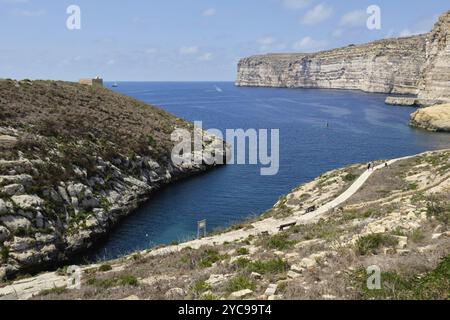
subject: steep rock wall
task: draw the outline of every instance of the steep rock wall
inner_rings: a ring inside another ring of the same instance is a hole
[[[343,89],[351,89],[372,92],[402,94],[411,94],[417,96],[413,104],[428,105],[450,102],[450,11],[443,14],[429,34],[410,37],[376,41],[368,44],[342,48],[310,54],[271,54],[248,57],[241,60],[238,66],[237,86]]]
[[[311,54],[273,54],[249,57],[240,61],[238,71],[237,86],[253,86],[303,88],[350,89],[371,92],[409,94],[417,94],[418,83],[424,66],[426,55],[426,43],[425,35],[405,38],[378,41],[364,45],[343,48]]]
[[[420,91],[418,97],[421,104],[432,104],[450,102],[450,11],[441,16],[431,32],[427,38],[427,59],[423,76],[420,82],[419,87]]]

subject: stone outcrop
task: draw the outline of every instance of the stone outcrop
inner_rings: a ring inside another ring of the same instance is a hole
[[[36,272],[69,260],[92,246],[123,218],[130,214],[162,186],[197,173],[203,172],[224,163],[225,144],[222,140],[160,110],[101,88],[92,88],[74,84],[50,82],[4,83],[0,84],[0,280],[10,278],[20,272]],[[204,136],[201,150],[192,151],[190,155],[195,161],[178,164],[170,154],[175,142],[171,142],[171,131],[178,128]],[[129,148],[143,133],[148,130],[140,145]],[[126,131],[114,137],[114,132],[126,127]],[[126,134],[130,135],[128,139],[120,140]],[[72,128],[69,123],[77,123]],[[77,130],[85,124],[85,129]]]
[[[395,96],[391,96],[386,98],[385,103],[389,105],[393,105],[410,106],[415,106],[418,102],[416,97],[403,97]]]
[[[411,115],[411,125],[417,127],[432,131],[446,132],[450,132],[450,104],[446,104],[444,105],[440,105],[424,108],[419,109]]]
[[[413,104],[411,97],[405,100],[392,98],[387,102],[411,105],[417,104],[428,105],[450,101],[450,54],[449,41],[450,11],[441,16],[431,33],[417,36],[376,41],[362,45],[353,45],[343,48],[309,54],[271,54],[248,57],[241,60],[238,66],[237,86],[305,88],[344,89],[360,90],[369,92],[418,95]]]

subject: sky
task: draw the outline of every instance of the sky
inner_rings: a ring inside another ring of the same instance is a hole
[[[366,42],[382,38],[404,36],[427,32],[431,29],[440,14],[450,9],[449,1],[435,0],[422,1],[392,0],[214,0],[134,0],[130,1],[108,0],[0,0],[0,78],[29,79],[50,79],[75,81],[80,78],[100,76],[109,81],[233,81],[236,76],[237,63],[241,58],[256,54],[283,52],[310,52]],[[367,28],[367,9],[371,4],[380,7],[381,27],[378,31]],[[68,29],[66,20],[75,21],[66,11],[71,4],[80,7],[80,29]]]

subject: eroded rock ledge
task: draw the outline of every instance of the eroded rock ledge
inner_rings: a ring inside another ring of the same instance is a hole
[[[411,125],[417,127],[436,132],[450,132],[450,104],[443,104],[445,105],[440,105],[419,109],[411,115]]]

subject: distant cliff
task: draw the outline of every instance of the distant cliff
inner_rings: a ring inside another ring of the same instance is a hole
[[[418,95],[419,99],[426,104],[450,101],[450,60],[449,39],[450,11],[441,16],[432,33],[417,36],[376,41],[371,43],[309,54],[271,54],[255,56],[242,59],[239,63],[236,85],[241,86],[305,88],[350,89],[381,93],[408,94]]]

